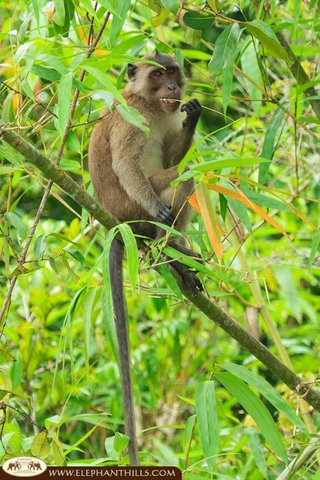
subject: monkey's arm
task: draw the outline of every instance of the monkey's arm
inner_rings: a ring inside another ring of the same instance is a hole
[[[167,168],[171,166],[177,165],[186,154],[192,142],[194,132],[198,121],[202,111],[202,107],[197,99],[193,99],[182,105],[181,110],[182,112],[186,112],[187,116],[185,120],[183,121],[181,130],[169,136],[165,143],[166,145],[165,150],[167,154],[168,161]]]
[[[150,182],[144,174],[139,162],[143,153],[146,143],[146,139],[143,133],[140,129],[126,126],[129,124],[124,124],[110,137],[110,144],[112,159],[112,167],[119,180],[119,183],[131,199],[137,203],[156,220],[170,226],[173,224],[174,218],[171,212],[171,207],[163,203],[156,194]]]

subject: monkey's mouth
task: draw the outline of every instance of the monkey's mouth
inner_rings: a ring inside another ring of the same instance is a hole
[[[165,103],[168,104],[176,104],[181,99],[175,98],[161,98],[160,101]]]

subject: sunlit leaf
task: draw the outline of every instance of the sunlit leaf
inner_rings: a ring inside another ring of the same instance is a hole
[[[233,24],[226,27],[222,33],[221,33],[216,41],[214,51],[211,59],[208,65],[208,70],[214,75],[220,75],[225,68],[232,65],[233,61],[236,51],[237,40],[239,35],[239,24]]]
[[[275,34],[270,26],[264,22],[260,20],[254,20],[251,22],[242,22],[240,26],[246,27],[253,36],[259,40],[272,56],[286,60],[290,65],[292,62],[286,51],[279,42]]]
[[[222,249],[222,243],[219,230],[217,226],[217,218],[212,200],[208,191],[203,184],[197,184],[195,189],[201,213],[211,244],[219,262],[221,262],[223,250]]]
[[[69,71],[66,75],[62,75],[60,81],[58,89],[58,125],[60,136],[62,137],[65,131],[69,118],[70,108],[71,94],[73,73]]]
[[[230,393],[243,407],[254,420],[258,426],[262,434],[266,440],[283,460],[287,463],[287,454],[283,444],[282,437],[270,413],[259,397],[255,395],[253,391],[239,378],[230,373],[216,373],[215,376],[225,387]]]
[[[218,438],[219,432],[217,410],[215,390],[215,386],[213,380],[197,384],[195,397],[196,403],[196,410],[201,444],[204,456],[212,473],[216,462],[215,457],[218,451]]]

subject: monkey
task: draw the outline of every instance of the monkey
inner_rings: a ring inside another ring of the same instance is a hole
[[[127,66],[128,83],[122,94],[128,104],[136,108],[147,119],[150,130],[148,139],[141,129],[123,120],[116,109],[111,109],[93,129],[89,145],[89,170],[94,189],[99,201],[119,222],[136,221],[129,225],[135,233],[153,239],[163,236],[163,229],[147,221],[154,221],[183,231],[190,219],[191,208],[186,201],[194,189],[193,179],[182,182],[175,189],[169,184],[179,176],[177,166],[190,148],[197,123],[201,114],[202,108],[198,100],[193,99],[185,103],[180,107],[185,79],[175,57],[156,52],[143,58],[157,63],[157,65],[141,61]],[[128,451],[131,465],[139,465],[131,379],[128,336],[123,287],[122,266],[124,251],[123,244],[115,237],[110,248],[110,277],[119,354],[125,422],[125,430],[129,438]],[[201,283],[185,266],[175,260],[172,265],[181,276],[186,285],[195,293],[203,289]],[[174,247],[186,254],[199,256],[182,245],[174,243]],[[181,111],[187,114],[183,120]]]

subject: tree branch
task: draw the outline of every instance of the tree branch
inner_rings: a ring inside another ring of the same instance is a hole
[[[185,297],[226,332],[258,359],[299,396],[303,397],[310,405],[320,412],[320,393],[318,389],[311,388],[309,384],[305,383],[302,379],[286,366],[262,344],[246,331],[241,325],[225,312],[211,301],[203,294],[193,295],[178,278],[180,288]],[[103,225],[108,229],[112,228],[118,223],[116,219],[102,207],[88,194],[65,172],[53,163],[19,135],[12,131],[6,130],[4,125],[0,123],[0,127],[4,140],[25,157],[30,162],[39,169],[40,169],[45,176],[56,183],[72,198],[83,208],[85,209]]]

